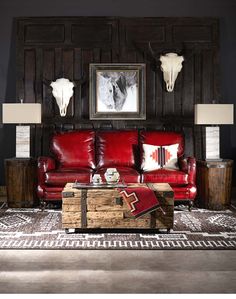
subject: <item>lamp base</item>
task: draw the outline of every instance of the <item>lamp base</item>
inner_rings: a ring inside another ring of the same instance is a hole
[[[208,161],[219,161],[223,160],[220,157],[220,145],[219,126],[214,126],[210,127],[206,127],[206,151],[205,160]]]
[[[30,156],[30,126],[16,126],[16,158],[29,158]]]

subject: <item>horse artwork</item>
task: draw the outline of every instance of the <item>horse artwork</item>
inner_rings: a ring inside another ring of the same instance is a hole
[[[50,85],[52,88],[52,93],[55,98],[60,111],[60,115],[63,117],[65,117],[67,112],[67,108],[69,104],[70,100],[73,95],[73,93],[74,83],[69,81],[69,80],[64,78],[60,78],[53,82],[52,81]]]
[[[182,67],[182,62],[184,61],[184,57],[179,55],[175,53],[168,53],[164,55],[161,55],[160,57],[161,65],[161,69],[163,73],[164,80],[166,84],[166,88],[168,92],[169,92],[173,91],[175,82],[179,72],[181,71]]]
[[[139,63],[137,64],[133,63],[129,64],[121,63],[92,63],[89,68],[90,74],[89,89],[89,100],[90,104],[89,109],[90,115],[90,119],[94,120],[101,119],[107,120],[136,119],[146,119],[146,65]]]
[[[137,111],[138,78],[137,71],[98,71],[97,74],[98,96],[97,100],[98,112],[101,111],[128,112],[133,112]]]

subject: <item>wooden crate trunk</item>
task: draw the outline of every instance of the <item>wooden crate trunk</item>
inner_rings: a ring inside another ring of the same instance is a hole
[[[174,211],[173,192],[168,184],[151,184],[157,195],[164,213],[159,209],[144,215],[136,219],[131,213],[128,206],[116,189],[77,189],[73,188],[73,184],[68,183],[65,187],[62,193],[62,224],[63,228],[68,229],[83,228],[81,229],[92,228],[132,228],[141,229],[146,228],[169,229],[173,228],[173,217]],[[132,187],[146,185],[144,184],[132,184]]]

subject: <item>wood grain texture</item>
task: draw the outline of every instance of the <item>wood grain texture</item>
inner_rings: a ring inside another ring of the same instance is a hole
[[[86,208],[86,228],[149,228],[168,229],[173,228],[174,207],[173,194],[171,187],[167,184],[149,184],[149,188],[155,191],[159,199],[161,208],[135,219],[125,201],[121,199],[118,190],[114,189],[87,189]],[[62,228],[82,228],[82,221],[83,207],[81,207],[81,200],[83,193],[81,189],[74,189],[72,183],[68,183],[65,187],[62,194]],[[129,187],[146,186],[146,184],[130,184]]]
[[[214,210],[222,210],[226,209],[230,207],[231,187],[232,180],[232,176],[233,160],[224,160],[217,162],[197,161],[197,188],[198,192],[197,197],[197,201],[200,207],[209,209]]]
[[[12,159],[6,159],[5,162],[6,186],[7,190],[7,200],[9,208],[28,208],[33,207],[38,205],[38,202],[36,194],[36,190],[37,180],[36,173],[37,165],[36,160],[29,158],[30,159],[22,158],[20,159],[14,158]]]
[[[0,197],[6,197],[7,193],[6,192],[6,186],[0,186]]]
[[[31,155],[36,156],[49,154],[49,146],[51,134],[56,131],[89,128],[102,129],[152,129],[180,131],[186,133],[186,152],[191,155],[195,154],[198,159],[203,159],[203,154],[201,145],[203,141],[203,131],[197,130],[197,143],[194,139],[193,118],[194,103],[209,103],[213,100],[219,103],[219,23],[217,18],[143,18],[131,17],[127,18],[117,17],[69,17],[37,18],[17,18],[17,98],[22,98],[27,102],[42,102],[42,125],[32,129],[32,135],[37,135],[37,143]],[[145,63],[147,68],[146,81],[147,88],[146,95],[146,121],[135,121],[89,120],[89,63],[120,63],[122,62],[129,63]],[[170,93],[166,92],[159,60],[160,54],[172,51],[179,53],[185,57],[183,68],[176,81],[174,91]],[[59,114],[59,110],[51,93],[51,87],[45,83],[62,77],[66,77],[75,83],[74,95],[69,104],[67,116],[62,118]],[[147,48],[150,41],[156,57],[156,64],[154,65]]]

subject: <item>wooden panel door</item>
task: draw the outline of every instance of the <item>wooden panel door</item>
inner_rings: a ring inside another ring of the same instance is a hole
[[[36,18],[17,18],[17,97],[22,99],[26,102],[38,102],[42,104],[42,126],[32,127],[32,156],[45,155],[49,153],[49,142],[52,134],[57,130],[70,130],[84,128],[107,129],[125,129],[134,128],[151,130],[151,129],[179,131],[185,133],[186,147],[186,153],[201,159],[203,155],[202,151],[203,135],[201,128],[195,127],[193,123],[194,103],[209,103],[213,100],[220,102],[219,83],[219,47],[218,20],[213,18],[130,18],[108,17],[68,17]],[[103,120],[89,121],[89,63],[146,63],[146,120],[139,121],[125,120]],[[175,52],[184,56],[183,67],[177,78],[173,92],[167,92],[160,67],[159,56],[168,52]],[[73,96],[68,107],[68,111],[66,117],[61,117],[50,86],[50,82],[63,77],[74,82],[75,86]],[[150,54],[149,45],[151,45],[154,55]]]

